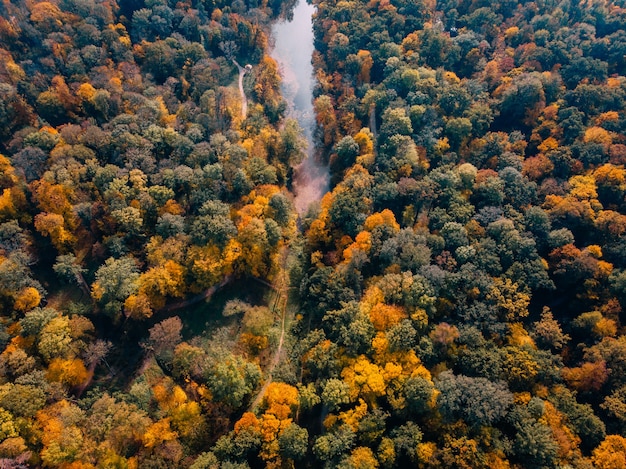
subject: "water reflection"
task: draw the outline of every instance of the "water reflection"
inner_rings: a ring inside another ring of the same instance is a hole
[[[288,21],[277,22],[274,26],[272,31],[274,42],[272,56],[278,62],[283,80],[281,86],[283,95],[288,103],[287,113],[289,117],[295,118],[303,129],[308,145],[307,155],[301,164],[296,168],[294,181],[295,203],[298,213],[303,214],[311,203],[319,200],[328,191],[329,177],[327,167],[317,161],[314,155],[313,134],[315,126],[315,117],[312,104],[314,81],[313,70],[311,59],[314,48],[314,39],[312,25],[312,16],[316,9],[304,0],[300,0],[293,11],[293,17]]]

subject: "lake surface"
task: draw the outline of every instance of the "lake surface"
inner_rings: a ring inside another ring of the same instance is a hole
[[[302,163],[296,168],[294,181],[295,203],[298,213],[303,214],[311,203],[318,201],[328,191],[329,181],[328,168],[315,158],[313,135],[315,127],[315,117],[312,102],[313,98],[314,78],[311,61],[314,45],[312,18],[316,8],[304,0],[300,0],[293,10],[293,18],[289,21],[276,22],[272,29],[274,43],[271,55],[278,62],[282,78],[281,90],[288,104],[287,116],[296,119],[302,128],[308,143],[307,154]]]

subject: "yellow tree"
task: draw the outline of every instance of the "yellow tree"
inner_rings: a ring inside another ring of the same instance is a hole
[[[386,391],[386,385],[383,370],[377,365],[369,361],[367,357],[362,355],[349,363],[342,371],[341,375],[344,380],[349,386],[350,397],[353,401],[361,396],[369,405],[374,405],[376,398],[385,395]]]
[[[626,438],[619,435],[608,435],[602,443],[593,451],[592,460],[595,468],[600,469],[623,469],[626,465]]]

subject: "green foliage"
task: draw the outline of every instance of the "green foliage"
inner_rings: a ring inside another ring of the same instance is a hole
[[[493,382],[483,378],[474,378],[461,375],[455,375],[448,371],[440,374],[436,382],[436,386],[440,394],[437,400],[438,407],[445,419],[452,422],[461,419],[471,426],[477,427],[492,424],[503,418],[513,402],[513,395],[503,382]]]
[[[625,185],[626,19],[621,2],[425,2],[417,0],[314,2],[314,132],[283,116],[289,107],[281,95],[281,68],[269,54],[268,36],[277,17],[291,18],[295,1],[103,2],[63,0],[56,2],[2,2],[0,12],[0,383],[0,459],[18,467],[304,467],[623,467],[626,394],[626,343],[621,321],[626,303]],[[305,152],[329,164],[330,191],[299,220],[290,193]],[[294,391],[292,406],[257,407],[268,383]],[[249,111],[242,117],[236,64],[247,65],[243,85]]]

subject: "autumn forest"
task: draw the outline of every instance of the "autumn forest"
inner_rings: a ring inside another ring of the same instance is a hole
[[[626,1],[622,0],[313,0],[313,129],[303,129],[284,94],[285,76],[273,53],[273,26],[292,19],[299,0],[0,0],[0,467],[81,469],[434,468],[538,469],[543,468],[623,469],[626,465]],[[302,162],[310,157],[328,171],[328,190],[301,211],[294,200],[304,189]]]

